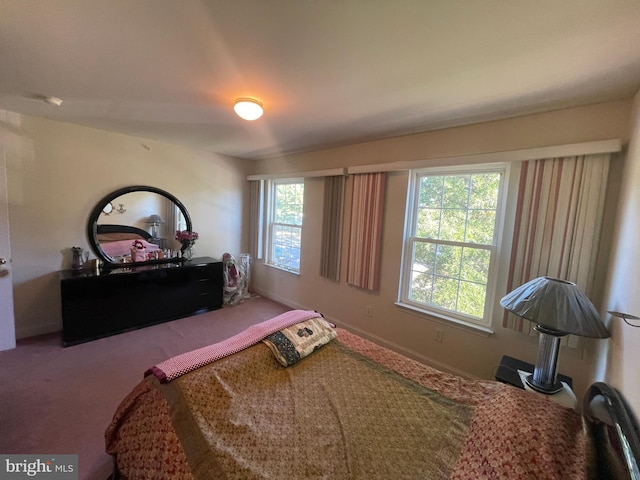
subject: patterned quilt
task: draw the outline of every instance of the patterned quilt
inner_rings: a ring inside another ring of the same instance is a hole
[[[470,381],[435,370],[338,328],[337,338],[288,368],[280,364],[266,345],[259,343],[162,384],[153,376],[148,376],[123,400],[106,432],[107,451],[114,456],[117,478],[131,479],[267,479],[321,478],[332,479],[395,479],[494,478],[571,479],[585,478],[585,442],[581,416],[540,396],[492,381]]]

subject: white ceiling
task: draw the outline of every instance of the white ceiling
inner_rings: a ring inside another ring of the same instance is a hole
[[[169,142],[238,157],[257,158],[554,109],[632,97],[640,88],[640,0],[122,0],[1,0],[0,5],[0,109]],[[231,108],[234,98],[251,95],[264,103],[265,115],[254,123],[238,119]],[[61,97],[63,104],[58,108],[33,98],[37,95]]]

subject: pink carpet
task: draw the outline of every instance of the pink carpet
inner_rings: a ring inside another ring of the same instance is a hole
[[[16,349],[0,352],[0,366],[2,370],[2,387],[0,391],[0,453],[47,454],[79,454],[79,479],[104,480],[111,474],[111,457],[104,453],[104,431],[120,401],[141,379],[148,368],[173,356],[223,340],[258,322],[271,318],[290,309],[285,306],[264,298],[253,297],[238,305],[227,306],[220,310],[161,324],[66,348],[61,347],[61,334],[52,334],[19,341]]]

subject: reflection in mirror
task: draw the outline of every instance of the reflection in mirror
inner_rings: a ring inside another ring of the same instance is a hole
[[[188,213],[180,201],[169,193],[154,187],[140,186],[121,189],[105,197],[97,204],[89,218],[88,227],[89,241],[97,257],[107,264],[120,263],[169,261],[174,260],[180,245],[175,239],[175,230],[191,230],[191,223]],[[126,205],[126,209],[113,209],[113,204]],[[140,250],[132,252],[132,247],[136,247]]]

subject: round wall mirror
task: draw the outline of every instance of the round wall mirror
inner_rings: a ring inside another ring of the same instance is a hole
[[[159,188],[148,186],[131,186],[114,191],[100,200],[93,209],[88,219],[87,230],[88,241],[96,256],[106,265],[157,263],[176,261],[175,253],[181,246],[175,238],[176,231],[192,231],[191,219],[184,205],[173,195]],[[135,245],[141,249],[139,254],[132,256],[131,249]]]

